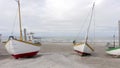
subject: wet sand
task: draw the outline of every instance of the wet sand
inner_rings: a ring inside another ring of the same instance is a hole
[[[119,68],[120,66],[120,58],[115,58],[106,54],[105,51],[105,47],[106,43],[97,43],[93,45],[91,45],[95,48],[95,52],[91,54],[93,55],[91,56],[81,57],[80,55],[73,51],[72,44],[73,43],[43,43],[41,47],[41,49],[38,55],[32,58],[22,58],[17,60],[10,56],[6,51],[4,47],[4,44],[1,44],[0,47],[0,68]]]

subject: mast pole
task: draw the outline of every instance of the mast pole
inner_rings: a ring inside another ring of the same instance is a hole
[[[24,30],[24,41],[27,41],[27,31],[25,27]]]
[[[118,21],[118,25],[119,29],[118,27],[119,31],[118,29],[119,35],[118,33],[119,39],[119,47],[120,45],[120,21]]]
[[[90,31],[90,26],[92,22],[93,12],[95,6],[95,2],[94,1],[92,8],[92,10],[90,20],[87,30],[87,34],[85,39],[85,43],[87,43],[88,39],[89,29]]]
[[[115,35],[113,35],[113,45],[115,49]]]
[[[18,5],[19,17],[19,21],[20,33],[20,38],[21,42],[23,39],[22,35],[22,31],[21,18],[21,14],[20,10],[21,12],[20,5],[20,0],[18,0]]]

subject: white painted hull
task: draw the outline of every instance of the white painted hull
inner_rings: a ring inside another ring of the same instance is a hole
[[[94,51],[90,49],[87,45],[88,44],[83,43],[85,44],[78,44],[74,45],[74,50],[79,53],[84,54],[90,54]]]
[[[35,46],[31,44],[29,44],[15,40],[12,40],[12,39],[8,41],[5,46],[9,54],[14,55],[23,54],[27,53],[36,52],[40,50],[40,47],[39,46]]]
[[[107,51],[106,52],[107,54],[112,55],[119,55],[120,57],[120,48],[118,49]]]

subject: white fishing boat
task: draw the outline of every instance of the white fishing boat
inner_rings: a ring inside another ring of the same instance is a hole
[[[112,47],[114,48],[110,48],[106,50],[106,53],[113,56],[120,56],[120,47]]]
[[[16,39],[12,36],[10,36],[8,42],[7,40],[6,46],[5,44],[6,49],[10,55],[11,55],[15,58],[18,59],[19,58],[28,57],[32,57],[36,55],[40,50],[40,45],[38,44],[30,43],[32,42],[23,41],[22,32],[21,18],[20,7],[20,1],[19,0],[17,1],[18,5],[19,10],[18,8],[19,12],[19,19],[20,33],[20,39],[18,40]]]
[[[78,44],[74,44],[74,51],[78,53],[82,56],[91,55],[91,53],[95,50],[86,42],[84,43]]]
[[[106,53],[110,55],[118,57],[116,56],[120,56],[120,21],[118,22],[119,24],[119,46],[116,46],[115,44],[115,36],[113,36],[114,38],[114,43],[113,41],[114,44],[111,46],[108,44],[106,51]]]
[[[92,20],[93,12],[95,4],[95,3],[94,1],[92,8],[91,16],[90,19],[89,24],[87,29],[87,33],[85,38],[85,42],[81,43],[76,43],[75,39],[73,42],[74,46],[73,44],[74,51],[78,53],[82,56],[91,55],[91,54],[94,50],[90,45],[89,43],[88,45],[88,39],[89,37],[88,36],[91,24]]]

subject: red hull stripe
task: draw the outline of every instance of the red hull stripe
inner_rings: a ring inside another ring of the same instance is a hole
[[[87,53],[76,50],[73,50],[76,52],[82,55],[82,56],[91,55],[90,53]]]
[[[36,52],[32,52],[20,54],[15,54],[17,55],[12,54],[13,57],[17,59],[20,58],[28,57],[32,57],[36,55],[39,51],[34,51]]]

